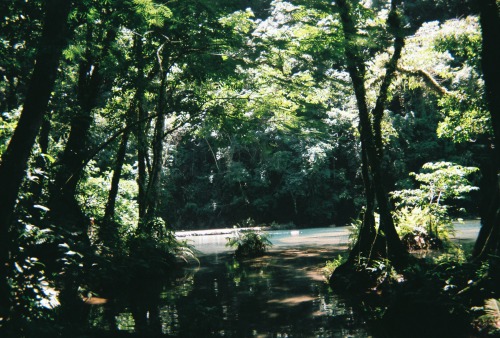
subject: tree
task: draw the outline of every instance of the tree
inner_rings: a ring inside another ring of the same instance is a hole
[[[29,156],[44,117],[51,93],[56,77],[59,60],[68,38],[67,20],[72,5],[71,1],[52,0],[46,2],[44,24],[37,51],[36,62],[23,105],[23,110],[15,131],[4,154],[2,154],[2,161],[0,165],[0,181],[2,185],[0,196],[0,272],[1,276],[9,276],[9,249],[13,244],[9,234],[9,229],[11,225],[18,192],[23,179]],[[7,319],[10,305],[8,283],[8,279],[3,277],[0,290],[1,316]]]
[[[84,23],[78,30],[82,35],[82,44],[80,48],[84,51],[78,61],[78,76],[76,85],[78,106],[71,117],[69,137],[57,164],[58,169],[53,185],[50,190],[49,208],[51,220],[62,229],[83,233],[87,230],[85,226],[87,222],[76,199],[77,187],[81,177],[90,146],[89,145],[91,137],[90,130],[92,123],[92,111],[102,103],[101,95],[109,89],[104,87],[111,87],[111,70],[106,68],[106,58],[110,56],[110,49],[117,35],[116,26],[120,24],[113,19],[110,8],[103,8],[104,15],[100,17],[95,17],[95,11],[89,10],[85,18]],[[97,29],[95,23],[98,19],[103,21],[102,26]]]
[[[387,28],[394,37],[393,44],[394,51],[391,57],[385,64],[385,74],[382,79],[375,106],[370,114],[368,106],[365,84],[366,68],[362,52],[356,42],[357,31],[353,7],[348,1],[341,0],[337,2],[345,39],[345,56],[348,70],[355,92],[359,115],[359,128],[362,148],[361,152],[363,177],[366,201],[366,208],[358,240],[350,254],[350,258],[347,264],[354,264],[361,255],[370,259],[378,256],[390,258],[397,265],[402,266],[406,260],[407,254],[397,234],[392,217],[387,193],[383,185],[381,161],[383,150],[381,127],[381,123],[386,104],[389,86],[394,76],[404,43],[405,33],[403,29],[402,16],[398,1],[391,1],[391,8],[387,20]],[[378,203],[380,215],[380,230],[378,234],[375,228],[375,199]],[[337,269],[340,273],[343,269]]]
[[[494,150],[492,159],[493,165],[492,167],[490,183],[492,187],[489,197],[489,204],[484,217],[482,219],[482,227],[475,247],[474,254],[478,259],[484,259],[490,255],[500,255],[500,159],[500,86],[499,82],[500,70],[498,63],[500,56],[500,52],[495,44],[495,32],[500,31],[500,20],[498,2],[494,0],[484,0],[479,2],[480,20],[482,35],[482,42],[481,63],[485,85],[485,96],[491,118],[494,140]],[[492,264],[492,271],[495,271],[498,279],[498,268],[493,268],[493,266],[498,267],[498,258],[496,264]]]
[[[294,223],[301,226],[344,224],[359,211],[358,185],[350,183],[357,180],[358,156],[351,156],[358,144],[353,133],[355,116],[348,98],[352,98],[352,90],[346,82],[347,74],[334,68],[342,57],[339,47],[340,34],[329,13],[286,2],[274,2],[270,16],[265,20],[254,20],[251,11],[237,12],[225,18],[225,23],[234,26],[246,40],[245,47],[230,51],[227,56],[239,60],[237,74],[225,79],[224,85],[216,85],[210,95],[215,100],[210,103],[210,112],[194,134],[184,134],[176,150],[173,165],[167,176],[170,188],[167,195],[176,213],[163,212],[171,223],[197,226],[230,225],[252,217],[257,222]]]

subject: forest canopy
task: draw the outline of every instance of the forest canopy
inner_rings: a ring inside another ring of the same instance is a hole
[[[61,318],[76,321],[75,315],[63,312],[77,302],[78,292],[96,261],[153,256],[159,251],[176,256],[181,248],[172,233],[177,230],[231,227],[236,224],[283,225],[294,227],[347,226],[359,219],[359,241],[352,247],[347,266],[361,256],[390,259],[398,268],[408,264],[407,252],[395,228],[420,212],[444,225],[426,230],[439,236],[451,219],[481,217],[482,229],[474,250],[475,260],[497,259],[491,266],[498,266],[500,217],[499,150],[500,129],[498,51],[494,41],[499,29],[498,1],[328,1],[126,0],[42,1],[0,1],[0,33],[0,273],[0,324],[51,317],[46,311],[51,289],[60,290]]]

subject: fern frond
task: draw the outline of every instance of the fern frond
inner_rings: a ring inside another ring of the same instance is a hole
[[[484,308],[485,314],[492,323],[497,329],[500,329],[500,300],[499,300],[493,298],[485,300],[485,303]]]
[[[485,313],[492,319],[496,321],[500,321],[500,301],[496,299],[492,298],[491,299],[487,299],[485,302],[484,309]]]

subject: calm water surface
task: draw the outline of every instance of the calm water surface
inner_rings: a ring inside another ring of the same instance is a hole
[[[265,257],[238,262],[234,259],[231,250],[225,247],[226,239],[230,234],[195,236],[186,237],[200,252],[200,264],[186,270],[173,280],[167,281],[152,280],[145,278],[137,280],[125,299],[116,299],[104,306],[92,308],[93,326],[98,327],[133,332],[140,336],[163,334],[178,337],[371,337],[367,324],[356,309],[338,296],[332,294],[321,273],[321,269],[327,260],[335,259],[340,253],[345,251],[349,232],[344,228],[319,228],[315,229],[270,232],[273,247]],[[477,235],[478,224],[472,223],[459,226],[455,241],[469,241]]]
[[[370,337],[364,321],[353,308],[329,290],[320,271],[326,261],[335,258],[346,248],[335,229],[310,229],[302,232],[279,231],[272,234],[273,248],[266,256],[239,262],[234,259],[231,251],[224,247],[226,235],[200,237],[195,245],[201,252],[200,265],[186,270],[184,274],[169,282],[152,281],[145,279],[137,282],[130,298],[113,302],[105,307],[93,308],[94,326],[107,326],[130,332],[154,334],[161,333],[179,337]]]
[[[273,245],[273,250],[280,250],[288,248],[306,247],[311,248],[327,247],[338,249],[347,248],[349,233],[348,228],[316,228],[296,230],[284,230],[266,231]],[[225,247],[227,237],[235,236],[235,231],[231,229],[223,231],[226,233],[211,235],[203,235],[209,232],[203,231],[194,231],[182,233],[178,236],[181,239],[185,239],[203,254],[215,254],[232,251],[233,249]]]

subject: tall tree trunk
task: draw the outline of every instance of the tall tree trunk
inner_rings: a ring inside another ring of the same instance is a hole
[[[118,152],[107,202],[102,227],[100,228],[101,238],[108,247],[113,248],[117,235],[116,223],[114,222],[115,214],[115,208],[121,174],[125,158],[127,145],[130,135],[130,128],[132,124],[136,123],[134,130],[138,145],[138,191],[139,219],[144,218],[144,199],[146,183],[146,160],[147,152],[146,137],[147,115],[143,109],[143,103],[145,90],[147,81],[144,72],[145,62],[143,54],[143,44],[141,36],[135,34],[134,41],[135,66],[137,67],[136,83],[137,89],[126,117],[126,126],[127,130],[123,133],[122,138]]]
[[[131,126],[134,122],[136,112],[138,112],[136,126],[134,129],[138,144],[138,172],[139,194],[138,198],[139,202],[139,217],[141,220],[144,216],[144,200],[146,181],[146,171],[145,158],[147,154],[146,138],[145,131],[147,123],[146,115],[142,107],[142,102],[144,98],[145,88],[147,80],[144,77],[144,62],[142,46],[142,38],[136,35],[134,38],[134,46],[137,71],[136,81],[137,89],[128,112],[126,120],[126,130],[124,131],[118,152],[107,202],[102,227],[98,230],[101,232],[100,237],[108,247],[113,248],[117,235],[116,223],[114,222],[115,214],[115,207],[121,173],[125,158],[127,145],[130,134]]]
[[[136,134],[138,146],[137,154],[138,160],[138,176],[137,180],[138,188],[138,205],[139,227],[141,227],[142,222],[145,218],[147,199],[146,201],[147,189],[147,163],[148,151],[146,131],[148,123],[146,120],[147,114],[142,106],[139,106],[138,111],[138,120],[140,121],[137,125]]]
[[[101,63],[108,54],[110,46],[116,37],[116,29],[111,29],[106,32],[103,41],[103,47],[97,54],[93,53],[95,48],[94,23],[87,23],[86,50],[85,58],[79,64],[77,95],[79,106],[77,112],[71,119],[70,134],[63,153],[58,162],[59,167],[53,184],[50,190],[49,207],[49,217],[71,246],[72,250],[83,253],[83,269],[89,268],[90,264],[92,251],[88,232],[91,222],[84,214],[76,198],[78,185],[84,169],[84,164],[88,155],[90,140],[90,129],[92,122],[92,111],[99,105],[99,95],[103,90],[104,83],[109,85],[102,73]],[[74,325],[80,325],[85,318],[85,310],[78,293],[78,288],[81,284],[82,270],[74,264],[68,266],[66,272],[61,277],[61,290],[59,295],[61,319]]]
[[[348,71],[352,82],[358,108],[359,122],[358,128],[360,133],[361,145],[362,170],[366,202],[366,206],[363,217],[363,222],[359,231],[359,238],[352,251],[350,257],[354,259],[355,257],[360,256],[369,257],[371,253],[376,237],[374,211],[375,213],[375,198],[372,168],[370,162],[369,148],[374,146],[368,107],[366,101],[366,92],[364,79],[366,72],[365,66],[363,61],[360,57],[356,46],[353,42],[356,32],[355,25],[351,16],[351,9],[347,0],[341,0],[336,3],[339,7],[346,45],[345,48],[345,53]]]
[[[0,317],[7,319],[10,307],[10,293],[7,277],[9,273],[9,252],[13,239],[9,237],[9,231],[19,189],[23,179],[31,151],[42,122],[55,81],[60,57],[68,39],[67,20],[73,2],[66,0],[47,0],[45,7],[45,19],[42,34],[37,52],[36,61],[18,124],[6,150],[2,157],[0,169],[0,221]]]
[[[115,219],[115,213],[116,199],[118,195],[119,188],[119,184],[121,176],[127,148],[130,133],[129,129],[123,133],[116,157],[115,165],[112,178],[104,215],[102,223],[99,229],[99,237],[108,248],[115,249],[116,247],[118,237],[117,226]],[[134,107],[131,107],[130,111],[133,111]]]
[[[490,204],[486,213],[482,219],[482,225],[475,248],[474,253],[476,259],[484,260],[490,255],[500,256],[500,79],[500,52],[497,39],[500,28],[500,20],[498,4],[496,0],[479,0],[480,17],[480,21],[482,32],[482,67],[485,86],[486,99],[490,113],[494,137],[494,145],[492,162],[493,168],[491,172],[491,182],[492,186],[490,199]],[[499,267],[500,263],[497,258],[492,265],[490,271],[495,273],[497,280],[500,280],[500,275]]]
[[[393,1],[388,21],[389,28],[395,36],[393,56],[386,65],[386,73],[383,79],[376,105],[371,114],[374,118],[373,126],[371,120],[366,100],[365,77],[365,66],[357,46],[355,37],[357,32],[351,12],[352,10],[347,0],[340,0],[336,2],[339,9],[346,44],[345,53],[348,71],[352,82],[358,108],[359,120],[359,128],[362,146],[363,166],[363,174],[367,204],[360,234],[364,235],[364,243],[355,245],[355,250],[369,258],[373,255],[388,257],[396,264],[402,265],[406,259],[407,253],[397,234],[392,217],[387,193],[384,188],[382,177],[381,159],[383,154],[383,147],[380,127],[387,97],[388,89],[394,75],[404,42],[397,10],[398,1]],[[372,203],[375,194],[381,218],[379,235],[371,229],[374,225],[374,211],[368,208]],[[367,237],[371,247],[367,248]]]
[[[387,242],[390,258],[395,261],[404,259],[407,254],[396,231],[394,222],[391,213],[391,206],[389,201],[387,192],[383,184],[382,171],[383,145],[382,139],[381,124],[386,105],[389,87],[394,77],[404,44],[405,35],[402,28],[401,19],[397,12],[397,7],[401,2],[398,0],[391,1],[391,9],[388,19],[389,29],[395,37],[394,42],[394,51],[392,56],[385,66],[386,71],[379,91],[375,107],[372,111],[373,121],[374,143],[376,153],[372,160],[375,190],[377,198],[380,215],[380,229],[384,232]]]
[[[134,38],[134,49],[137,68],[138,69],[137,80],[138,90],[136,94],[137,112],[137,121],[136,128],[134,130],[137,141],[138,178],[137,176],[138,192],[138,205],[139,227],[140,229],[142,226],[142,221],[145,217],[146,205],[147,175],[147,165],[146,167],[148,153],[147,138],[147,127],[149,123],[147,119],[147,113],[144,109],[143,105],[144,93],[146,87],[144,69],[145,62],[143,54],[143,45],[142,38],[136,35]]]
[[[148,223],[156,216],[159,200],[161,180],[161,176],[163,168],[164,147],[163,145],[166,125],[165,110],[166,75],[162,74],[162,78],[159,90],[157,109],[157,116],[156,120],[153,140],[152,144],[153,154],[152,164],[147,187],[146,197],[145,220],[141,223],[146,226],[146,230],[150,231]]]
[[[107,219],[113,220],[115,216],[115,212],[116,198],[118,194],[119,183],[124,162],[128,143],[129,135],[129,131],[125,131],[122,136],[122,137],[116,157],[115,165],[112,178],[110,190],[106,204],[104,218]]]
[[[84,216],[76,199],[76,192],[78,184],[82,175],[90,141],[90,129],[92,121],[92,110],[98,106],[98,96],[104,81],[101,71],[100,63],[107,54],[110,46],[116,36],[116,30],[108,31],[101,54],[96,57],[92,55],[93,41],[93,26],[88,23],[87,32],[87,50],[85,59],[80,62],[79,68],[78,91],[78,101],[80,106],[76,114],[72,117],[69,137],[59,163],[59,168],[51,192],[49,207],[51,219],[58,225],[72,232],[76,231],[85,237],[86,227],[81,226],[88,223]]]

